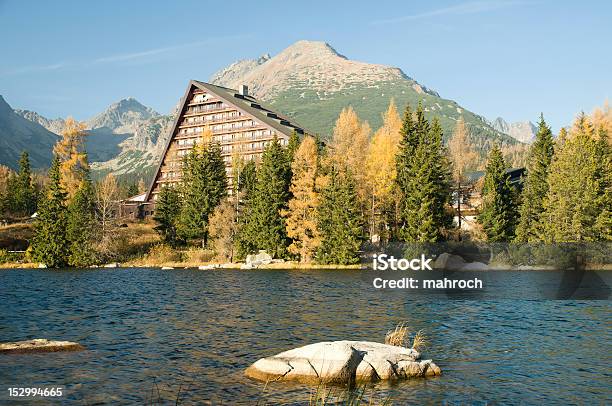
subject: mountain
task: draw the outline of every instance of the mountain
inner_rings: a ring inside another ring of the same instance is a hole
[[[105,111],[86,121],[86,124],[89,129],[106,128],[111,129],[115,134],[134,133],[139,125],[152,118],[159,116],[159,114],[151,108],[143,105],[135,99],[131,97],[119,101],[110,105]]]
[[[48,130],[56,134],[61,134],[65,124],[65,120],[62,118],[53,119],[49,119],[41,115],[36,112],[27,110],[16,109],[13,111],[28,120],[39,124]]]
[[[536,134],[538,129],[536,125],[529,121],[520,122],[508,123],[502,118],[498,116],[491,124],[492,127],[498,131],[508,135],[517,140],[523,143],[532,143],[535,139]]]
[[[390,99],[394,99],[399,108],[403,109],[407,103],[414,107],[421,102],[429,118],[438,117],[444,129],[446,137],[450,136],[459,117],[463,116],[471,131],[473,140],[480,150],[487,149],[492,142],[517,143],[514,139],[492,127],[484,118],[465,109],[454,101],[442,98],[438,93],[413,79],[398,68],[349,60],[325,42],[299,41],[272,57],[265,55],[257,60],[242,60],[222,69],[211,77],[211,83],[236,89],[242,84],[247,84],[252,95],[280,112],[293,118],[310,131],[321,134],[324,138],[330,136],[336,119],[342,108],[351,105],[362,119],[366,119],[374,129],[382,125],[381,113],[387,109]]]
[[[48,130],[36,122],[31,121],[14,112],[7,102],[0,95],[0,164],[6,165],[13,169],[17,169],[20,156],[23,151],[28,151],[32,168],[44,168],[50,165],[52,153],[52,149],[58,138],[56,134]]]
[[[85,121],[88,135],[85,139],[85,144],[94,177],[99,177],[111,171],[117,175],[134,174],[141,176],[150,172],[158,161],[163,151],[173,121],[174,115],[161,115],[149,107],[145,106],[133,98],[126,98],[112,104],[102,112],[90,119]],[[16,109],[13,113],[31,124],[36,124],[55,134],[52,143],[39,147],[50,159],[52,148],[58,135],[62,132],[65,122],[64,118],[49,119],[33,111]],[[0,163],[9,162],[4,157],[0,157]],[[0,124],[5,120],[0,119]]]

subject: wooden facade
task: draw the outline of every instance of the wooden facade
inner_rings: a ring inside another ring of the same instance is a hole
[[[286,145],[290,136],[294,131],[300,135],[304,135],[304,129],[293,123],[287,118],[264,107],[255,99],[248,94],[248,88],[242,85],[239,91],[197,81],[191,81],[182,100],[172,131],[153,180],[147,192],[140,211],[141,217],[153,214],[158,193],[163,186],[176,184],[181,181],[183,159],[195,145],[204,141],[202,135],[209,130],[212,135],[212,141],[219,143],[225,164],[228,177],[228,185],[232,183],[232,162],[238,158],[246,161],[259,159],[266,146],[276,137],[282,145]]]

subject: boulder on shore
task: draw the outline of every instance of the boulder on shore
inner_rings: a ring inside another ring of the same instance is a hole
[[[261,265],[266,265],[272,263],[273,259],[265,250],[260,250],[258,254],[253,254],[247,255],[245,262],[246,267],[243,269],[250,269],[255,268]]]
[[[260,359],[245,370],[246,377],[262,381],[295,381],[305,383],[351,384],[357,381],[397,380],[415,377],[436,376],[441,374],[441,369],[430,360],[420,360],[421,354],[413,349],[366,341],[335,341],[315,343],[283,352],[273,356]]]
[[[54,341],[46,339],[35,339],[31,340],[12,342],[0,343],[0,353],[22,353],[45,352],[74,351],[79,351],[84,349],[84,347],[76,342],[62,341]]]

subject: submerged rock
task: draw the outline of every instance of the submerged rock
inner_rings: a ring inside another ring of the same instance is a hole
[[[66,341],[54,341],[46,339],[35,339],[31,340],[13,342],[0,343],[0,353],[21,353],[44,352],[75,351],[83,350],[85,348],[78,343]]]
[[[336,341],[317,343],[286,351],[270,357],[262,358],[246,369],[245,373],[247,377],[262,381],[296,381],[306,383],[325,383],[350,384],[358,381],[398,380],[414,377],[434,376],[442,374],[440,368],[430,360],[420,360],[421,354],[413,349],[372,342],[360,341]]]

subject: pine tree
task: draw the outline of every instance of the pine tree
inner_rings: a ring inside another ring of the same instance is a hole
[[[506,242],[511,240],[514,236],[516,224],[517,212],[515,206],[515,193],[510,183],[510,179],[502,153],[498,146],[495,145],[489,154],[489,158],[487,163],[482,194],[483,201],[481,211],[478,217],[478,221],[482,225],[489,242]]]
[[[4,215],[5,213],[9,211],[9,194],[11,179],[13,176],[13,172],[6,166],[0,164],[0,216]]]
[[[65,202],[66,203],[67,195],[63,188],[61,183],[60,166],[61,164],[59,159],[56,155],[49,171],[49,184],[39,206],[38,215],[35,225],[35,235],[32,242],[32,258],[36,261],[46,264],[48,267],[57,268],[68,265],[69,245],[66,235],[67,217]]]
[[[93,188],[88,176],[86,176],[79,189],[68,205],[67,212],[67,217],[66,236],[69,246],[68,265],[78,267],[83,267],[91,265],[95,263],[97,259],[94,244],[98,235],[98,226],[95,216],[95,200]]]
[[[296,152],[300,146],[300,140],[299,136],[295,130],[294,130],[289,138],[286,149],[287,160],[289,167],[293,161],[294,156]]]
[[[536,139],[530,149],[527,168],[527,174],[523,188],[521,205],[519,210],[520,216],[520,220],[516,232],[516,240],[519,242],[533,242],[539,240],[541,224],[541,215],[543,211],[543,202],[548,192],[548,184],[547,180],[550,166],[554,151],[554,143],[551,130],[547,125],[544,119],[543,115],[541,115]]]
[[[359,206],[358,198],[354,181],[348,170],[340,174],[333,165],[329,171],[329,178],[326,185],[321,191],[317,215],[318,219],[318,227],[321,237],[321,243],[317,250],[316,261],[321,264],[353,264],[359,262],[359,251],[364,240],[364,225]]]
[[[127,198],[130,198],[135,196],[139,194],[139,191],[137,183],[133,182],[131,182],[128,186],[126,192]]]
[[[10,211],[19,215],[30,215],[36,210],[37,198],[36,188],[33,183],[32,178],[29,157],[28,153],[24,150],[19,161],[19,172],[10,180],[8,190],[8,202]]]
[[[397,183],[401,196],[401,218],[402,224],[400,232],[401,239],[406,242],[436,242],[442,240],[446,229],[452,224],[452,218],[447,209],[451,197],[450,180],[450,167],[442,141],[442,128],[436,119],[431,125],[426,119],[420,104],[413,119],[409,106],[406,110],[401,132],[402,138],[396,160],[397,170]]]
[[[177,188],[170,186],[165,186],[161,188],[156,201],[155,214],[153,218],[158,224],[155,229],[162,237],[165,242],[171,245],[176,245],[179,241],[177,234],[177,225],[179,216],[181,212],[181,200],[179,192]]]
[[[257,177],[256,170],[256,166],[255,161],[251,160],[245,164],[242,170],[238,187],[239,192],[244,190],[245,194],[244,198],[247,200],[252,193],[255,188]]]
[[[612,174],[612,151],[605,132],[600,129],[599,134],[596,133],[587,117],[583,114],[578,117],[570,134],[563,145],[555,153],[548,178],[548,192],[544,202],[544,213],[542,217],[543,230],[540,238],[547,242],[577,242],[607,240],[611,239],[610,225],[612,221],[610,217]]]
[[[283,258],[287,256],[287,247],[291,243],[286,233],[285,219],[281,215],[281,211],[286,209],[289,196],[289,169],[286,164],[286,153],[275,137],[264,151],[261,164],[257,170],[257,182],[251,196],[248,200],[244,213],[245,223],[241,230],[239,242],[239,257],[257,250],[265,250],[272,256],[276,258]]]
[[[208,219],[215,208],[227,194],[227,180],[225,166],[218,143],[212,142],[205,142],[204,144],[194,147],[183,163],[182,194],[183,202],[177,230],[180,237],[186,240],[193,239],[201,240],[202,246],[206,246],[208,234]]]
[[[317,145],[312,137],[306,136],[295,153],[292,165],[292,177],[291,186],[289,190],[292,196],[288,203],[288,209],[282,212],[286,219],[287,236],[293,240],[288,248],[290,252],[299,256],[301,262],[310,263],[320,243],[320,238],[317,225],[318,188],[317,181],[319,174],[319,163]]]

